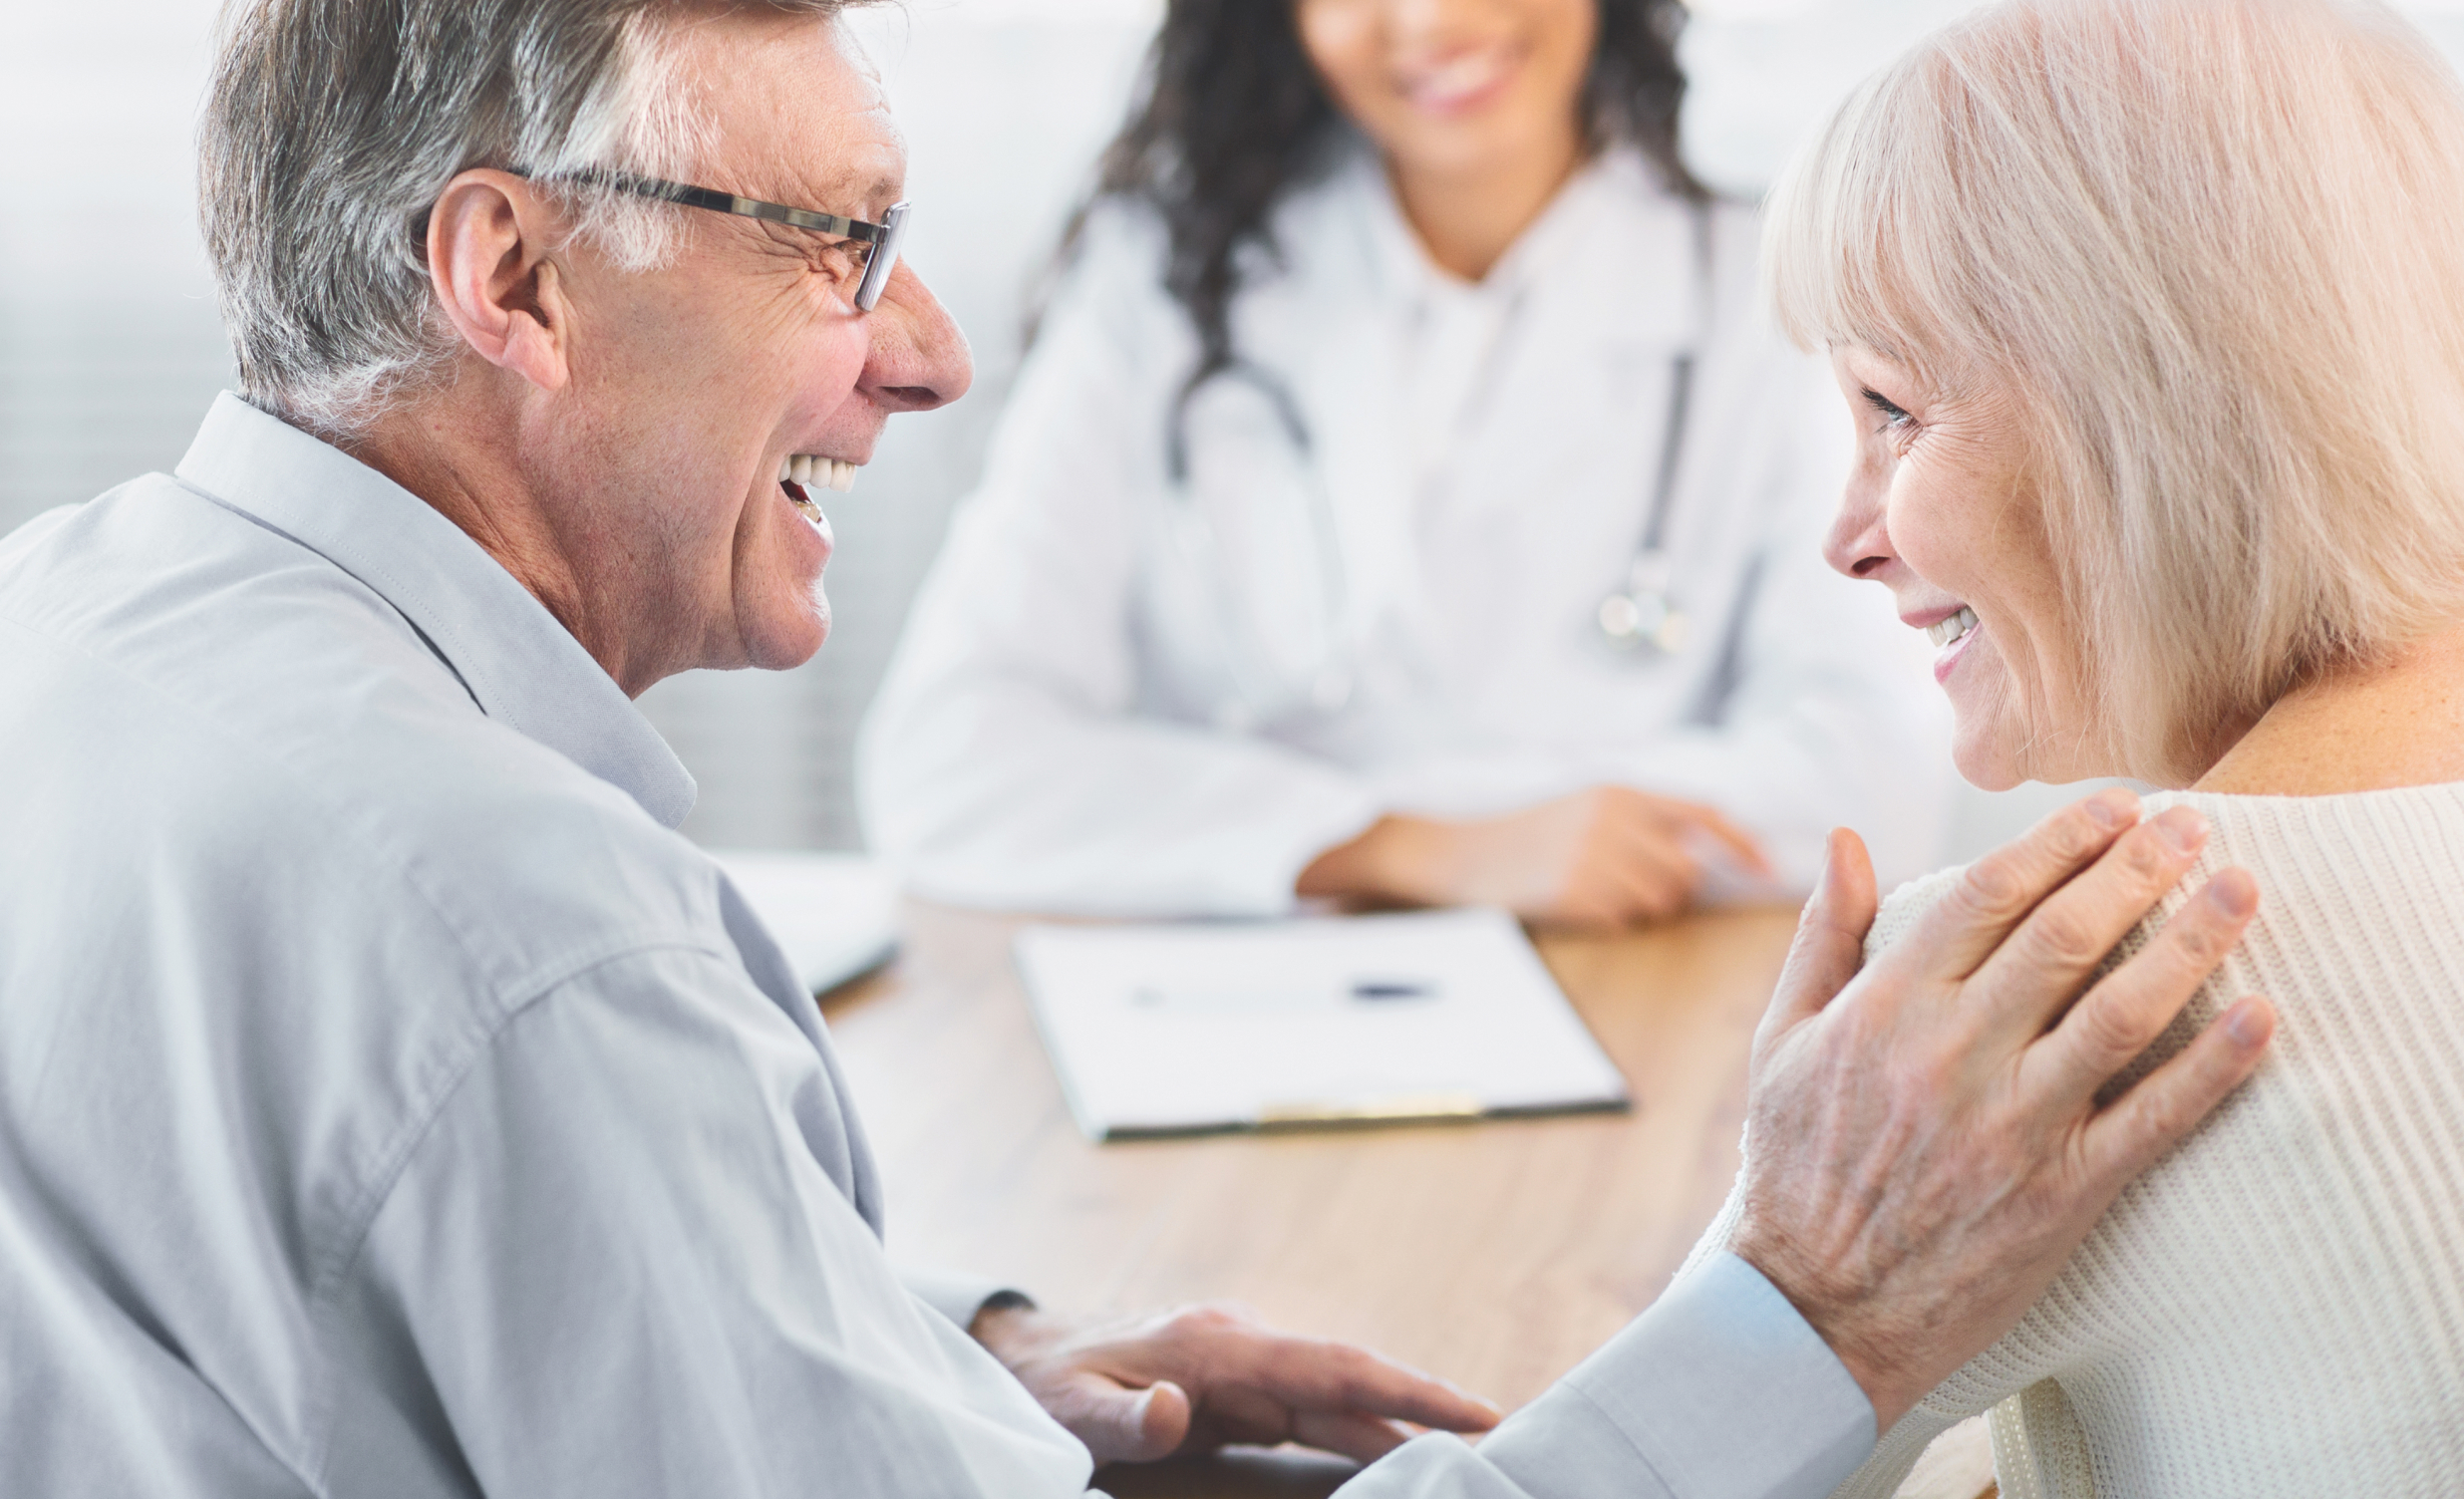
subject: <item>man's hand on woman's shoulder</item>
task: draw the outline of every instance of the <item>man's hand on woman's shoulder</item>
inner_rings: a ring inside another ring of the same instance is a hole
[[[1854,834],[1834,832],[1826,866],[1753,1049],[1743,1212],[1733,1249],[1789,1298],[1865,1388],[1881,1430],[2018,1320],[2125,1184],[2182,1139],[2255,1068],[2274,1031],[2274,1009],[2254,996],[2233,1003],[2184,1050],[2116,1096],[2101,1091],[2162,1033],[2233,948],[2258,909],[2258,889],[2246,870],[2226,869],[2209,881],[2144,950],[2089,987],[2102,959],[2190,869],[2207,837],[2203,818],[2180,806],[2142,823],[2136,798],[2115,789],[2068,807],[1975,865],[1909,935],[1864,966],[1862,944],[1878,910],[1872,871]]]

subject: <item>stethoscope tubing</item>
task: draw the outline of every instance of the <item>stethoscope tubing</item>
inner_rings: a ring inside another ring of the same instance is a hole
[[[1686,621],[1671,592],[1666,547],[1691,418],[1697,352],[1709,335],[1713,289],[1712,223],[1707,202],[1691,202],[1695,320],[1693,342],[1671,358],[1670,393],[1645,526],[1625,573],[1625,586],[1604,598],[1599,623],[1611,646],[1653,645],[1659,654],[1673,653],[1684,640]],[[1224,379],[1246,384],[1262,395],[1309,477],[1312,539],[1329,595],[1325,602],[1330,623],[1328,661],[1320,663],[1309,698],[1320,712],[1332,712],[1351,696],[1351,677],[1334,664],[1341,650],[1334,642],[1349,602],[1350,579],[1332,499],[1319,465],[1313,433],[1289,384],[1277,373],[1247,358],[1236,358],[1183,384],[1166,419],[1164,458],[1169,486],[1193,517],[1198,509],[1189,493],[1188,408],[1204,385]],[[1234,590],[1229,578],[1217,577],[1228,610]],[[1648,626],[1658,620],[1658,628],[1617,628],[1612,619]],[[1341,691],[1328,690],[1340,678]],[[1219,552],[1213,566],[1222,572]]]

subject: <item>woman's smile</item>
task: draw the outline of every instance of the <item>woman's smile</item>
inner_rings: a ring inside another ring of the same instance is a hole
[[[1941,650],[1933,665],[1933,674],[1937,682],[1947,685],[1955,667],[1981,635],[1982,628],[1973,610],[1964,607],[1953,618],[1929,629],[1928,635]]]
[[[1528,48],[1503,41],[1486,46],[1459,50],[1427,66],[1397,70],[1395,89],[1412,107],[1430,115],[1449,119],[1471,114],[1500,98],[1512,85],[1528,54]]]

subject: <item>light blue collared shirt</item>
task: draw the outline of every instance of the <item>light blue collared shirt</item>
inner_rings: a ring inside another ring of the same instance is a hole
[[[980,1285],[901,1281],[880,1248],[881,1194],[817,1010],[712,862],[671,830],[693,801],[693,782],[610,678],[514,579],[435,509],[335,449],[225,396],[180,466],[37,519],[0,544],[0,1472],[9,1491],[68,1496],[235,1495],[1076,1494],[1087,1483],[1088,1457],[961,1328]],[[1731,1258],[1711,1263],[1481,1447],[1425,1437],[1355,1481],[1361,1495],[1818,1495],[1871,1449],[1871,1411],[1837,1361],[1761,1277]]]

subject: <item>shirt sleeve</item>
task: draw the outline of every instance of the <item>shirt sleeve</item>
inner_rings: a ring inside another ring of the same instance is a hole
[[[1294,907],[1296,878],[1315,856],[1364,830],[1381,810],[1361,780],[1323,760],[1260,739],[1138,713],[1133,607],[1144,504],[1163,483],[1163,403],[1186,342],[1157,286],[1153,245],[1119,214],[1103,214],[1090,229],[1085,257],[1048,319],[995,433],[983,484],[963,505],[917,599],[857,746],[857,794],[869,841],[921,895],[956,903],[1095,914],[1280,914]]]
[[[1551,1389],[1473,1446],[1444,1433],[1421,1436],[1362,1473],[1341,1491],[1345,1499],[1586,1499],[1613,1494],[1625,1499],[1820,1499],[1850,1475],[1875,1447],[1873,1408],[1843,1365],[1783,1297],[1751,1265],[1722,1253],[1682,1276],[1654,1306]]]
[[[691,950],[663,950],[599,963],[527,1007],[502,1028],[412,1148],[336,1291],[325,1347],[336,1372],[322,1474],[338,1492],[425,1488],[615,1499],[674,1493],[1075,1496],[1086,1488],[1089,1457],[989,1354],[901,1282],[874,1235],[821,1163],[843,1150],[846,1115],[807,1040],[723,960]],[[1359,1499],[1558,1499],[1599,1493],[1784,1499],[1825,1493],[1873,1448],[1871,1409],[1842,1366],[1778,1294],[1743,1262],[1726,1255],[1696,1267],[1630,1328],[1475,1449],[1449,1437],[1422,1437],[1367,1471],[1347,1491]]]
[[[326,1475],[336,1492],[457,1491],[611,1499],[680,1494],[1078,1495],[1089,1478],[1089,1457],[982,1348],[906,1288],[826,1162],[846,1159],[853,1124],[810,1041],[727,960],[691,949],[666,949],[599,962],[521,1010],[503,1025],[411,1149],[337,1292],[331,1345],[338,1373]]]

